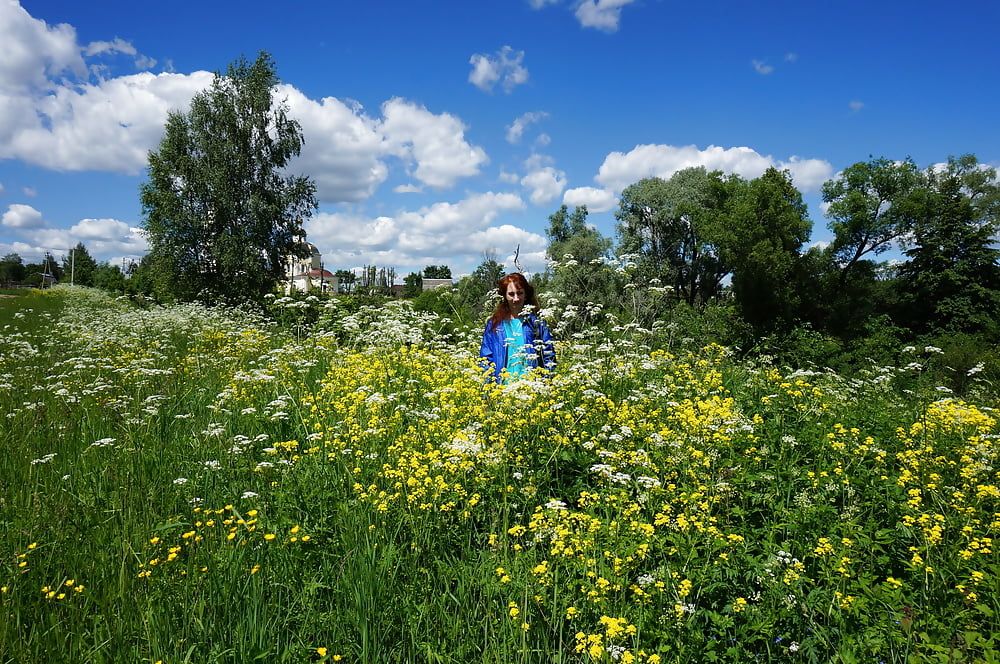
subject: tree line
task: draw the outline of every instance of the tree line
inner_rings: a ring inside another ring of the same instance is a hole
[[[753,179],[702,168],[682,169],[668,178],[645,178],[624,189],[617,207],[615,237],[605,237],[589,223],[587,207],[562,207],[549,216],[547,232],[552,269],[536,278],[540,289],[585,312],[577,324],[600,323],[601,315],[629,315],[645,324],[685,315],[730,343],[746,348],[769,344],[811,352],[822,360],[818,347],[859,356],[909,340],[958,335],[980,350],[999,340],[1000,268],[996,237],[1000,220],[1000,188],[995,170],[966,154],[921,170],[912,159],[871,158],[851,165],[821,187],[830,240],[825,246],[808,246],[814,225],[789,172],[772,168]],[[271,56],[262,52],[252,64],[242,58],[216,77],[211,87],[195,96],[187,113],[170,113],[160,146],[149,154],[148,178],[139,191],[150,249],[128,281],[127,288],[161,300],[260,301],[282,281],[287,258],[304,250],[302,222],[317,208],[315,184],[307,177],[287,174],[286,166],[303,146],[302,129],[272,92],[279,81]],[[417,305],[472,322],[489,306],[489,292],[504,269],[491,253],[472,274],[458,281],[451,295],[422,293],[422,279],[452,276],[447,265],[433,265],[404,277],[404,294],[417,298]],[[125,289],[124,274],[109,265],[98,266],[80,244],[76,252],[78,282]],[[396,277],[370,268],[360,276],[341,269],[336,274],[350,288],[388,290]],[[10,255],[0,263],[0,281],[16,281],[51,270],[51,260],[39,270]]]

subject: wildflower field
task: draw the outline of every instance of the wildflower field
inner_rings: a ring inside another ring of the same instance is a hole
[[[996,399],[990,385],[976,383],[963,399],[925,380],[921,368],[934,359],[935,348],[902,348],[898,367],[876,367],[857,377],[738,359],[721,346],[693,347],[654,328],[615,323],[558,340],[559,369],[507,387],[487,385],[476,361],[477,333],[444,341],[442,320],[398,303],[341,316],[332,300],[307,331],[248,312],[187,305],[142,307],[87,289],[60,288],[0,299],[0,662],[703,662],[1000,662],[1000,477]]]

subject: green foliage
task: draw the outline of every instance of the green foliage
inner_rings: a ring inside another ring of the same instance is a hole
[[[996,315],[1000,308],[1000,250],[995,247],[995,236],[1000,226],[1000,185],[997,181],[995,168],[981,168],[974,156],[967,156],[950,160],[944,170],[930,169],[925,173],[925,183],[916,196],[917,215],[912,226],[912,234],[906,254],[908,260],[898,269],[907,322],[916,332],[985,332],[995,335],[1000,333]]]
[[[67,276],[67,280],[76,285],[87,286],[93,286],[95,273],[98,263],[91,255],[83,243],[79,242],[63,259],[62,266],[63,273]]]
[[[26,268],[20,255],[12,252],[4,256],[0,263],[0,283],[5,284],[19,284],[26,278]]]
[[[798,318],[800,306],[800,254],[802,246],[808,241],[812,227],[801,194],[794,186],[788,172],[769,168],[762,176],[745,183],[732,184],[737,190],[732,203],[731,220],[719,230],[719,248],[722,259],[732,268],[732,291],[743,318],[760,334],[789,326]]]
[[[826,182],[822,189],[823,201],[829,205],[826,215],[830,218],[829,227],[835,237],[830,249],[841,270],[846,272],[867,255],[877,255],[889,249],[892,243],[907,232],[913,221],[910,198],[920,183],[920,173],[910,158],[900,162],[879,158],[856,163],[845,169],[836,179]]]
[[[551,378],[507,388],[484,385],[475,361],[477,334],[440,343],[437,318],[416,312],[409,301],[365,302],[356,298],[288,298],[288,313],[304,302],[329,322],[297,337],[252,313],[187,304],[142,309],[88,288],[56,288],[0,300],[0,404],[7,415],[0,439],[0,611],[0,660],[15,662],[143,662],[348,661],[540,662],[883,661],[889,664],[929,661],[995,662],[1000,658],[996,538],[998,512],[996,391],[972,365],[965,401],[947,392],[938,371],[963,370],[985,340],[953,337],[955,346],[903,348],[895,365],[874,366],[849,378],[830,371],[778,370],[768,358],[746,358],[684,338],[730,329],[739,314],[731,301],[673,307],[669,323],[648,329],[620,322],[560,343],[560,367]],[[796,348],[806,354],[827,341],[800,329]]]
[[[107,262],[96,264],[92,278],[92,285],[97,288],[110,292],[117,293],[123,293],[126,289],[126,282],[125,277],[118,267]]]
[[[429,265],[424,268],[422,277],[426,278],[433,279],[451,279],[452,275],[450,267],[447,265]]]
[[[417,272],[413,272],[404,277],[404,282],[403,297],[412,298],[419,296],[423,289],[422,284],[423,277]]]
[[[675,296],[689,304],[703,303],[719,295],[724,278],[732,269],[723,263],[719,248],[720,236],[726,224],[728,204],[741,182],[737,176],[724,177],[720,171],[708,172],[702,167],[679,170],[670,179],[648,178],[629,186],[622,192],[618,211],[619,255],[636,255],[638,274],[647,279],[657,278],[674,289]]]
[[[160,272],[152,278],[157,296],[191,300],[199,297],[237,301],[263,298],[283,275],[286,257],[300,250],[297,240],[302,233],[302,222],[316,207],[315,185],[306,177],[286,175],[283,169],[301,150],[302,134],[299,124],[288,116],[286,103],[274,101],[273,90],[279,82],[272,59],[263,51],[252,65],[242,59],[230,65],[225,75],[216,75],[211,88],[194,96],[188,113],[170,113],[159,149],[149,154],[149,179],[141,186],[141,199],[152,259],[148,264]]]

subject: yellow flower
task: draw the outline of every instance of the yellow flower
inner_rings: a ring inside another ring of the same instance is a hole
[[[738,597],[734,602],[733,607],[733,612],[737,613],[741,612],[746,609],[748,603],[746,599],[742,597]]]
[[[328,652],[327,648],[323,647],[319,647],[315,649],[317,653],[320,657],[326,657],[326,656]]]

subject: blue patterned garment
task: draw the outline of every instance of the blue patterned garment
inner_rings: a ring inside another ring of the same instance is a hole
[[[525,357],[525,348],[526,343],[522,321],[518,318],[512,318],[504,321],[505,342],[508,349],[506,367],[507,376],[503,383],[510,383],[520,378],[528,369]]]

